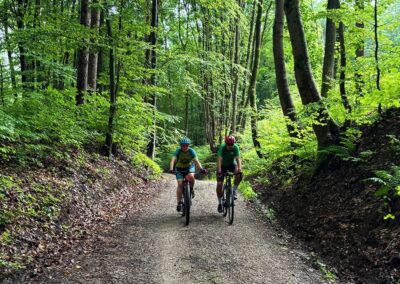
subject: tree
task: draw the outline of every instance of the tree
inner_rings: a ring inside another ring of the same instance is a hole
[[[254,61],[249,87],[249,93],[248,93],[251,109],[252,107],[251,120],[252,138],[254,146],[256,149],[257,154],[259,158],[262,158],[262,155],[260,151],[261,145],[258,140],[257,121],[257,116],[256,93],[256,84],[258,69],[260,53],[261,39],[261,35],[262,31],[261,28],[261,24],[263,0],[259,0],[257,5],[258,7],[255,25],[255,46]]]
[[[294,69],[297,85],[303,105],[306,105],[314,103],[317,107],[317,121],[313,125],[313,129],[316,135],[318,143],[318,148],[321,149],[335,143],[337,139],[337,134],[333,131],[329,124],[334,124],[326,109],[321,102],[321,98],[317,90],[310,64],[306,39],[302,22],[299,10],[299,0],[285,0],[284,8],[288,25],[294,60]]]
[[[111,157],[113,150],[113,138],[115,126],[115,121],[117,102],[117,90],[115,82],[115,64],[114,43],[113,38],[111,20],[108,12],[108,16],[106,20],[107,34],[109,41],[109,76],[110,86],[109,90],[110,94],[110,105],[108,125],[106,137],[105,142],[105,152],[108,157]]]
[[[238,69],[239,61],[239,54],[240,46],[239,48],[240,38],[240,28],[239,30],[240,18],[239,13],[237,13],[237,17],[235,20],[235,25],[234,54],[234,58],[233,77],[232,98],[232,102],[231,129],[231,133],[235,133],[236,132],[237,118],[236,111],[237,113],[237,97],[239,81],[239,73]],[[239,6],[240,6],[240,1],[238,2]]]
[[[327,10],[328,14],[326,20],[326,29],[325,44],[325,48],[323,66],[322,80],[321,91],[321,96],[326,98],[328,92],[331,88],[332,81],[334,77],[334,57],[335,53],[336,31],[336,26],[331,14],[329,14],[330,11],[335,10],[340,8],[340,4],[339,0],[328,0],[327,6]]]
[[[147,51],[147,61],[150,66],[150,69],[154,69],[152,70],[155,71],[156,67],[157,59],[156,54],[157,34],[156,30],[158,26],[158,0],[152,0],[151,19],[151,30],[149,38],[149,43],[150,47]],[[154,160],[155,154],[156,132],[156,114],[157,106],[156,95],[157,94],[153,93],[150,98],[149,102],[153,107],[153,129],[151,130],[149,142],[147,145],[147,150],[146,155]],[[156,77],[155,73],[156,72],[152,72],[149,84],[155,87],[156,83]]]
[[[288,118],[292,123],[287,125],[288,132],[291,137],[299,137],[299,132],[295,129],[294,125],[297,125],[298,129],[300,127],[299,123],[297,119],[296,111],[290,93],[286,75],[286,71],[284,54],[283,39],[284,17],[284,0],[275,0],[275,16],[273,28],[273,50],[275,67],[276,81],[280,102],[281,106],[284,116]]]
[[[89,49],[85,41],[82,47],[81,45],[78,50],[78,56],[77,54],[78,59],[77,68],[77,86],[76,105],[80,105],[84,104],[84,96],[87,91],[88,87],[88,69],[89,53]],[[88,0],[81,0],[80,14],[80,23],[83,28],[89,27],[90,23],[90,14],[88,4]]]
[[[98,48],[93,46],[89,55],[88,76],[88,88],[93,91],[97,91],[97,84],[98,62]],[[100,8],[95,4],[98,4],[98,0],[93,0],[94,5],[91,10],[91,28],[96,32],[100,31],[99,30],[100,22]],[[92,46],[96,44],[96,41],[93,39],[91,39],[91,44]]]

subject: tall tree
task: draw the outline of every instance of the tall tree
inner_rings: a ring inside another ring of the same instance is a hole
[[[363,31],[364,29],[364,22],[358,19],[362,18],[362,14],[364,11],[364,0],[355,0],[355,7],[357,14],[357,19],[356,26],[359,30]],[[363,95],[363,86],[364,84],[362,76],[360,72],[360,67],[358,66],[356,67],[355,78],[355,84],[358,96],[362,97]],[[361,41],[357,43],[356,52],[356,59],[359,59],[364,57],[364,47],[365,43],[363,38]]]
[[[344,25],[342,21],[339,23],[338,36],[339,40],[340,60],[340,80],[339,84],[340,90],[340,94],[342,99],[342,103],[344,107],[348,113],[351,113],[352,109],[347,96],[346,91],[346,57],[345,42],[344,29]]]
[[[156,67],[157,60],[156,53],[157,35],[158,19],[158,0],[152,0],[151,17],[151,30],[149,38],[149,42],[150,46],[148,50],[148,57],[151,69],[155,71]],[[155,93],[151,95],[149,103],[153,106],[153,127],[151,131],[150,136],[149,142],[147,146],[147,150],[146,155],[154,160],[155,154],[156,132],[156,110],[157,106],[156,95]],[[156,82],[156,76],[155,72],[152,72],[150,80],[150,85],[155,86]]]
[[[20,67],[22,86],[23,90],[28,90],[28,67],[26,55],[26,49],[23,42],[19,39],[18,44],[20,63]],[[18,0],[16,10],[16,17],[17,27],[20,32],[23,32],[25,29],[25,21],[24,23],[25,13],[27,8],[28,2],[23,0]]]
[[[261,32],[262,34],[261,26],[262,20],[261,22],[263,7],[263,0],[258,0],[257,4],[258,8],[257,13],[255,25],[255,30],[254,34],[255,38],[255,46],[254,61],[249,87],[249,93],[248,93],[251,109],[252,107],[251,120],[252,138],[254,147],[255,147],[258,157],[262,159],[262,155],[260,149],[261,145],[258,139],[257,122],[257,117],[256,92],[256,85],[258,70],[260,53],[261,39]]]
[[[236,131],[237,119],[237,97],[239,82],[239,72],[238,68],[239,62],[239,54],[240,46],[239,48],[240,38],[240,14],[241,13],[237,12],[234,26],[235,26],[234,49],[234,57],[233,64],[234,62],[233,75],[232,100],[232,104],[231,125],[231,133],[235,133]],[[239,0],[238,5],[240,8],[240,2]]]
[[[284,6],[291,42],[294,61],[294,68],[297,85],[303,105],[307,105],[311,103],[316,103],[318,106],[318,111],[317,122],[313,124],[313,129],[316,135],[318,143],[318,148],[321,149],[335,142],[337,138],[337,134],[330,128],[331,120],[327,111],[321,102],[321,98],[318,92],[313,76],[310,63],[307,44],[299,9],[299,0],[285,0]]]
[[[334,77],[334,62],[336,35],[336,26],[331,14],[329,13],[332,11],[340,8],[340,4],[339,0],[328,0],[327,6],[327,10],[328,14],[326,20],[325,46],[325,47],[322,76],[321,94],[322,98],[327,96],[328,92],[331,88],[332,81]]]
[[[286,125],[290,136],[293,137],[299,137],[299,132],[295,129],[295,125],[300,129],[299,121],[298,123],[296,112],[291,96],[287,80],[285,63],[284,52],[283,39],[284,17],[284,0],[275,0],[275,16],[273,28],[273,50],[275,67],[276,81],[280,102],[281,106],[284,116],[288,118],[292,122]]]
[[[374,29],[375,49],[374,54],[375,58],[376,76],[376,87],[379,91],[380,89],[380,78],[381,72],[379,64],[379,50],[378,31],[378,1],[376,0],[374,0]]]
[[[249,57],[254,53],[250,51],[252,51],[252,47],[254,42],[254,38],[253,34],[254,30],[255,15],[257,10],[257,5],[256,7],[257,0],[253,0],[252,9],[252,14],[250,22],[250,28],[248,40],[247,44],[246,55],[245,65],[246,71],[245,75],[243,76],[242,91],[242,97],[240,105],[239,113],[239,117],[238,120],[240,129],[244,129],[245,119],[244,120],[245,115],[244,113],[246,108],[248,104],[248,96],[246,96],[247,91],[248,75],[252,69],[251,63],[253,58],[253,56]]]
[[[117,102],[117,90],[115,80],[115,62],[114,45],[112,29],[111,21],[109,13],[108,14],[106,21],[107,35],[109,39],[109,46],[110,44],[109,53],[109,72],[110,90],[109,88],[110,96],[110,107],[109,114],[108,127],[105,142],[105,152],[108,157],[111,157],[113,150],[113,141],[115,125],[115,121]]]
[[[9,41],[9,35],[8,28],[9,30],[8,18],[8,14],[7,12],[3,14],[4,36],[5,41],[7,45],[7,56],[9,64],[10,75],[12,88],[13,89],[12,91],[15,97],[17,97],[18,96],[16,78],[14,64],[14,60],[12,54],[12,52]]]
[[[91,39],[91,44],[92,48],[91,48],[89,56],[88,75],[88,88],[93,91],[97,91],[97,87],[98,59],[98,48],[95,46],[96,42],[94,39]],[[100,10],[98,0],[93,0],[93,5],[91,9],[91,18],[90,25],[94,32],[98,32],[100,25]]]
[[[78,50],[77,75],[77,86],[76,105],[80,105],[84,104],[84,97],[87,91],[88,87],[88,72],[89,50],[87,43],[88,42],[84,42],[82,46],[81,45]],[[90,20],[89,1],[87,0],[81,0],[80,13],[80,23],[84,29],[90,26]]]

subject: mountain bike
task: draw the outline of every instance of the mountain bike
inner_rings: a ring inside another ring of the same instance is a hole
[[[222,174],[225,178],[225,182],[223,188],[223,215],[224,217],[228,216],[228,221],[230,225],[233,223],[234,218],[234,214],[235,200],[233,191],[232,186],[232,182],[231,180],[233,176],[237,175],[241,175],[243,173],[233,173],[232,173],[227,172]]]
[[[190,221],[190,210],[192,203],[192,192],[190,189],[190,184],[189,180],[186,179],[186,176],[191,172],[187,171],[175,170],[175,173],[180,173],[184,177],[183,184],[183,194],[182,192],[183,197],[183,201],[182,205],[181,214],[185,219],[185,225],[188,225]],[[205,169],[203,169],[203,173],[205,173],[208,171]]]
[[[185,225],[188,225],[190,221],[190,210],[192,203],[192,196],[190,188],[190,184],[189,180],[186,179],[186,176],[191,172],[187,171],[181,171],[177,170],[175,171],[181,173],[184,178],[183,182],[182,203],[181,215],[186,218],[185,219]]]

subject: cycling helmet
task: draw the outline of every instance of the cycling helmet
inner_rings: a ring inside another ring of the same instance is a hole
[[[190,139],[186,137],[184,137],[180,139],[180,145],[183,145],[188,144],[186,145],[190,144]]]
[[[231,135],[225,137],[225,142],[227,145],[231,145],[235,144],[235,137]]]

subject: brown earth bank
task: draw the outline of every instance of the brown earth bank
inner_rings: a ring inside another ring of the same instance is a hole
[[[329,163],[322,167],[310,178],[297,176],[295,182],[290,186],[284,186],[285,171],[277,168],[264,175],[272,182],[267,186],[256,183],[255,187],[260,196],[261,201],[276,211],[276,216],[280,224],[291,233],[304,242],[330,265],[337,268],[341,282],[362,283],[400,283],[400,228],[399,223],[400,213],[399,198],[395,196],[385,205],[383,198],[374,194],[380,186],[368,179],[375,177],[378,170],[384,170],[393,175],[391,179],[397,187],[400,183],[400,177],[390,172],[393,167],[400,165],[400,110],[393,109],[386,112],[381,119],[372,125],[362,127],[362,134],[354,152],[344,160],[337,158],[332,159]],[[389,213],[394,214],[395,220],[383,218]]]
[[[125,216],[128,212],[143,210],[149,202],[159,190],[156,182],[151,181],[148,177],[151,172],[144,167],[137,170],[125,159],[109,160],[92,153],[75,151],[69,154],[67,160],[57,160],[47,157],[40,166],[11,167],[4,164],[0,166],[0,177],[2,181],[0,210],[2,221],[0,228],[0,235],[2,239],[0,246],[0,282],[7,283],[19,283],[28,281],[40,275],[44,269],[54,266],[67,266],[74,262],[73,255],[86,254],[92,250],[94,244],[106,233],[112,230],[117,220]],[[4,189],[5,181],[8,181],[8,189]],[[6,222],[5,217],[10,218],[12,222]],[[19,210],[30,210],[28,213]]]

